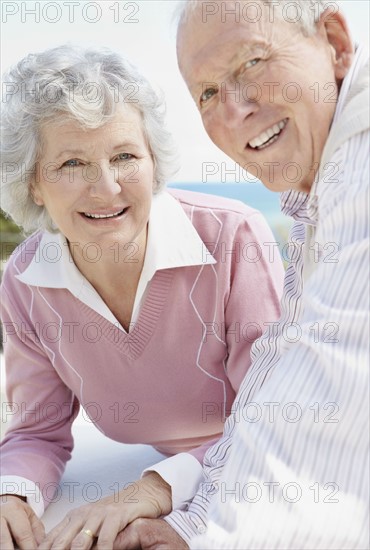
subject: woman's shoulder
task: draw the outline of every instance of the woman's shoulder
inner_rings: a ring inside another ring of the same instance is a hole
[[[253,224],[256,219],[262,218],[262,214],[257,210],[238,200],[206,193],[171,188],[167,190],[180,204],[194,225],[198,225],[211,217],[219,221],[225,228],[235,228],[246,222],[248,225]]]
[[[167,192],[177,199],[185,210],[190,209],[209,210],[213,210],[232,215],[252,216],[259,212],[259,211],[238,200],[206,193],[192,191],[172,188],[167,188]]]
[[[38,231],[28,237],[17,246],[8,259],[6,263],[2,279],[3,284],[14,280],[14,276],[22,274],[27,268],[31,262],[39,253],[39,246],[44,233],[42,231]]]
[[[262,213],[258,210],[249,206],[241,201],[220,196],[209,194],[171,188],[167,190],[172,197],[176,199],[204,242],[222,238],[225,242],[236,238],[241,239],[257,239],[271,241],[273,236],[267,222]]]

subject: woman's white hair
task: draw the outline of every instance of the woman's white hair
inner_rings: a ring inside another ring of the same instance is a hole
[[[105,48],[64,45],[40,53],[28,55],[3,76],[3,90],[1,122],[1,207],[26,233],[41,229],[55,230],[53,223],[45,208],[34,203],[31,194],[30,183],[35,175],[36,164],[42,149],[40,130],[48,121],[65,120],[74,120],[86,128],[98,128],[113,117],[118,103],[123,101],[137,109],[141,114],[144,133],[154,161],[154,193],[159,192],[177,169],[177,154],[171,135],[166,129],[164,122],[165,109],[163,97],[157,94],[146,79],[121,55]]]
[[[291,21],[297,19],[300,24],[303,34],[308,36],[315,33],[316,25],[319,20],[322,13],[329,7],[334,8],[337,2],[325,0],[277,0],[283,9],[286,4],[291,4],[291,8],[295,8],[295,14],[289,17]],[[210,5],[216,3],[209,0],[179,0],[172,17],[179,27],[181,23],[186,22],[186,19],[198,8],[203,7],[202,5],[208,4]],[[276,7],[276,0],[258,0],[262,5],[271,3],[273,7]],[[275,12],[279,15],[279,9]],[[242,0],[237,3],[242,3]]]

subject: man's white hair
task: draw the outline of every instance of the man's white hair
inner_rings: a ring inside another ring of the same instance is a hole
[[[290,4],[289,9],[296,9],[297,19],[300,24],[302,32],[306,35],[311,35],[315,33],[316,25],[324,11],[329,8],[333,11],[339,6],[337,1],[321,0],[256,0],[265,5],[271,4],[271,8],[276,7],[278,2],[283,10],[285,5]],[[181,23],[185,22],[191,14],[197,9],[206,5],[215,4],[215,1],[205,0],[179,0],[174,12],[174,20],[179,28]],[[291,21],[295,16],[289,16]],[[280,12],[276,10],[277,15]]]

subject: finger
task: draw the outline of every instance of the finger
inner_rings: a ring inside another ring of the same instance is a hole
[[[32,513],[29,513],[29,509],[27,509],[27,511],[32,530],[37,543],[38,545],[44,539],[45,535],[45,530],[44,526],[42,522],[36,515],[32,509]]]
[[[188,545],[168,523],[160,519],[159,520],[140,518],[132,523],[125,529],[119,533],[114,543],[113,550],[175,550],[173,549],[182,550],[188,549]]]
[[[12,537],[6,521],[4,518],[1,518],[0,523],[0,548],[5,550],[14,550],[14,547]]]
[[[20,550],[33,550],[37,547],[37,543],[33,533],[29,519],[26,512],[23,508],[17,515],[16,522],[8,521],[8,527],[9,527],[14,539]]]
[[[53,541],[51,546],[51,550],[69,550],[72,548],[72,544],[73,540],[77,537],[84,525],[85,520],[81,518],[76,518],[76,520],[72,521],[69,515],[67,516],[68,522],[66,526],[63,530],[62,529]],[[79,546],[79,550],[82,548]]]
[[[68,525],[70,521],[69,517],[67,516],[55,527],[45,536],[39,544],[38,549],[41,550],[50,550],[54,542],[58,537],[61,533],[65,532]]]
[[[139,533],[135,525],[136,521],[125,528],[123,531],[119,532],[113,544],[113,550],[139,550],[141,549]]]
[[[72,541],[71,546],[71,550],[89,550],[92,546],[96,540],[96,538],[99,534],[102,521],[102,519],[98,517],[90,517],[87,521],[82,528],[78,534]]]
[[[106,519],[101,526],[96,547],[97,550],[105,550],[113,548],[113,544],[118,534],[122,529],[123,525],[119,517],[117,518],[113,518],[110,520]]]
[[[93,545],[96,540],[95,532],[88,527],[84,527],[73,540],[71,544],[71,550],[89,550]]]

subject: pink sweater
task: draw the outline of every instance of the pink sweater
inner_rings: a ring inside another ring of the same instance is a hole
[[[1,288],[8,398],[14,405],[11,424],[2,444],[2,475],[18,475],[37,483],[41,490],[46,483],[59,481],[73,448],[71,426],[81,404],[99,429],[110,438],[124,443],[147,443],[168,455],[190,451],[200,462],[211,441],[221,435],[225,416],[229,413],[240,383],[250,364],[249,351],[254,340],[264,329],[264,323],[278,318],[283,272],[280,259],[270,263],[264,242],[274,240],[266,223],[258,212],[236,201],[181,191],[173,191],[185,213],[218,263],[158,270],[150,283],[133,330],[126,334],[63,288],[49,288],[24,284],[14,276],[24,272],[30,263],[41,240],[42,233],[33,234],[12,256],[8,263]],[[263,256],[256,260],[252,243],[258,243]]]

